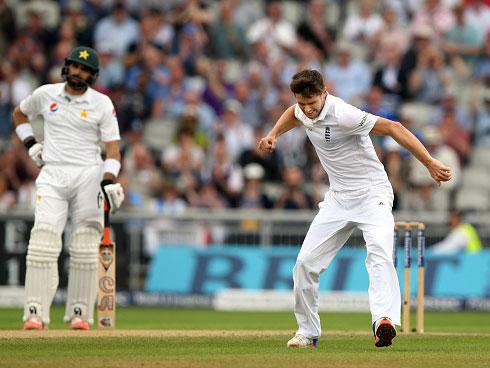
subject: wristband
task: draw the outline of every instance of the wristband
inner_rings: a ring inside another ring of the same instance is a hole
[[[116,177],[118,176],[121,166],[121,164],[119,160],[109,158],[104,161],[104,171],[105,173],[109,173],[115,176]]]
[[[16,134],[17,134],[21,141],[22,143],[26,138],[30,137],[34,137],[34,135],[32,127],[30,123],[23,123],[19,125],[15,128]]]
[[[32,137],[32,139],[27,140],[24,144],[24,145],[26,148],[28,150],[38,142]]]
[[[101,184],[102,189],[103,188],[107,185],[114,184],[114,181],[110,179],[103,179],[100,184]]]

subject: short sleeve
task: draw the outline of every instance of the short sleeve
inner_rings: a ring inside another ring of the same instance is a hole
[[[101,140],[104,142],[108,142],[118,140],[120,140],[119,126],[115,109],[112,103],[108,97],[107,101],[104,105],[104,111],[101,118],[100,127]]]
[[[339,125],[341,129],[345,132],[350,135],[360,135],[367,136],[374,126],[377,120],[377,116],[364,111],[344,102],[341,106],[341,108],[338,114]]]
[[[33,91],[30,95],[21,101],[19,106],[21,111],[24,115],[28,116],[29,120],[31,120],[42,113],[42,103],[44,86],[41,86]]]

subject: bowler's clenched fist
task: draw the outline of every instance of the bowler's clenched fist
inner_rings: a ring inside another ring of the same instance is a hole
[[[272,152],[274,151],[276,147],[276,143],[277,139],[274,137],[270,136],[266,136],[259,141],[258,145],[259,149],[263,151]]]

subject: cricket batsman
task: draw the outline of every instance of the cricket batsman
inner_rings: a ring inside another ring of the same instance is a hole
[[[115,182],[120,170],[119,129],[114,107],[109,97],[89,87],[96,81],[99,70],[99,57],[94,49],[81,46],[73,49],[66,59],[61,72],[64,83],[42,85],[14,109],[13,118],[17,135],[26,147],[30,156],[37,166],[42,167],[36,182],[37,197],[34,226],[31,231],[26,260],[24,330],[41,330],[50,323],[50,307],[58,285],[58,257],[62,248],[62,234],[69,215],[73,226],[69,247],[70,259],[68,290],[64,320],[71,323],[71,329],[89,330],[93,322],[93,314],[97,291],[97,275],[98,247],[103,227],[103,201],[106,200],[112,213],[118,209],[124,200],[124,195],[121,185]],[[37,116],[42,116],[44,123],[44,142],[36,141],[30,121]],[[104,142],[106,151],[105,162],[101,157],[100,142]]]
[[[400,325],[400,288],[392,257],[393,247],[394,217],[392,213],[393,191],[383,166],[377,156],[369,134],[390,136],[409,151],[424,164],[432,177],[439,185],[451,179],[451,169],[432,157],[419,140],[400,123],[367,113],[328,93],[321,74],[315,70],[303,70],[294,75],[290,84],[290,88],[297,102],[285,110],[268,135],[260,140],[259,148],[265,151],[274,151],[278,137],[297,126],[304,126],[307,135],[313,145],[321,163],[330,180],[330,189],[325,196],[302,244],[293,272],[295,304],[294,308],[298,326],[296,334],[286,345],[291,348],[316,347],[321,334],[321,327],[318,309],[319,278],[356,228],[362,231],[367,251],[366,264],[370,282],[368,291],[372,320],[372,327],[376,347],[390,346],[396,334],[395,325]]]

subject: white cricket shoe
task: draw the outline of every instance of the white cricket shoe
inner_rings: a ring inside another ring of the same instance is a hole
[[[317,348],[318,339],[316,338],[309,338],[299,334],[296,334],[295,336],[288,341],[287,346],[289,348],[308,348],[312,349]]]
[[[391,320],[387,317],[381,317],[377,321],[373,323],[373,330],[375,341],[375,347],[384,347],[392,345],[392,341],[396,335],[396,330],[394,325]]]

